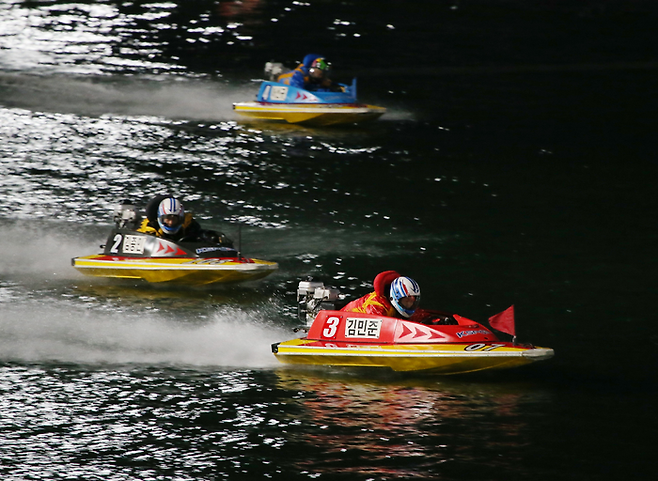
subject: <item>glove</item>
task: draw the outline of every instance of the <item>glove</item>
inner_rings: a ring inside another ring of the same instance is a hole
[[[233,243],[231,239],[226,236],[222,233],[220,233],[219,236],[219,241],[218,239],[219,244],[225,247],[228,247],[233,248]]]
[[[200,236],[203,241],[214,244],[219,244],[219,236],[220,236],[217,232],[208,230],[202,231],[202,232]]]

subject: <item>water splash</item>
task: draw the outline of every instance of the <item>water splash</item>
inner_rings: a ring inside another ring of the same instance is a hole
[[[93,116],[111,115],[120,116],[150,116],[158,118],[215,121],[233,120],[237,118],[232,108],[233,102],[253,100],[258,88],[258,83],[235,86],[200,79],[166,78],[157,79],[130,77],[123,78],[81,77],[66,75],[42,76],[18,74],[1,74],[0,79],[0,103],[10,106],[32,110],[57,112]]]
[[[94,310],[60,305],[52,307],[28,305],[4,307],[0,324],[0,358],[4,361],[37,362],[57,362],[91,364],[135,364],[189,366],[211,366],[249,368],[271,367],[277,364],[270,350],[270,344],[291,337],[289,333],[277,328],[258,318],[262,314],[229,308],[218,311],[203,323],[170,320],[160,313],[150,312],[132,313],[100,312]]]
[[[3,255],[0,261],[0,276],[17,275],[37,275],[43,278],[55,276],[63,277],[75,276],[75,271],[71,267],[71,257],[94,254],[100,250],[98,240],[104,240],[105,236],[101,236],[97,229],[87,229],[83,231],[66,224],[50,222],[39,222],[25,223],[7,223],[0,233],[0,244],[3,248]]]

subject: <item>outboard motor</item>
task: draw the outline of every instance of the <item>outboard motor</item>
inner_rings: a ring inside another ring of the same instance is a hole
[[[264,69],[265,77],[272,81],[276,81],[278,77],[282,74],[287,72],[282,63],[276,62],[267,62]]]
[[[335,302],[339,300],[340,296],[340,290],[333,288],[326,288],[322,282],[304,281],[300,281],[298,287],[297,293],[298,315],[298,319],[310,327],[319,311],[325,309],[335,309]]]
[[[134,229],[138,228],[141,221],[137,208],[133,205],[124,203],[115,208],[113,219],[117,228],[123,228]]]

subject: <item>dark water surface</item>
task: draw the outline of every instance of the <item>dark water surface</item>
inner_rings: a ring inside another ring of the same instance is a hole
[[[4,480],[434,479],[457,480],[564,479],[654,479],[655,467],[658,342],[655,326],[658,230],[655,215],[658,9],[653,1],[256,1],[6,1],[0,5],[0,221],[0,476]],[[294,291],[298,281],[313,276],[353,297],[365,294],[378,271],[396,269],[420,282],[424,306],[450,310],[481,321],[514,303],[520,340],[554,348],[555,359],[523,369],[480,376],[438,378],[352,370],[288,368],[276,363],[269,344],[295,337]],[[195,289],[85,278],[70,267],[70,257],[96,253],[110,227],[113,207],[124,198],[139,203],[164,190],[178,194],[204,225],[236,237],[240,228],[244,254],[279,262],[280,270],[264,280],[242,285]],[[388,108],[388,113],[372,125],[321,130],[289,125],[244,122],[233,115],[232,102],[254,99],[265,61],[293,63],[312,50],[329,56],[339,81],[358,76],[361,100]]]

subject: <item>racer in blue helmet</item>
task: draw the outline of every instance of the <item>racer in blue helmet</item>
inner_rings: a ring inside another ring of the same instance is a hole
[[[391,283],[389,300],[397,312],[405,318],[410,318],[416,310],[420,302],[421,293],[420,292],[420,288],[416,281],[408,277],[401,276],[397,278]]]

